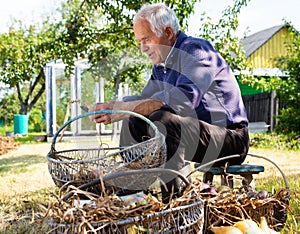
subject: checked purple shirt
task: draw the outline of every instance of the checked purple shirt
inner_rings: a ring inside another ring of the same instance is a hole
[[[201,39],[188,36],[182,32],[180,32],[175,44],[168,57],[165,65],[154,65],[151,76],[147,84],[139,96],[135,97],[125,97],[124,101],[135,99],[144,99],[149,98],[163,102],[167,108],[171,109],[178,114],[182,116],[191,116],[212,124],[225,127],[235,124],[242,124],[247,125],[248,121],[246,111],[242,99],[239,87],[235,77],[229,66],[221,56],[208,41]]]

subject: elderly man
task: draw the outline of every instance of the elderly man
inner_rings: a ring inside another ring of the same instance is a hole
[[[133,27],[135,38],[140,44],[141,51],[147,55],[154,64],[151,77],[139,96],[126,97],[121,101],[115,101],[95,104],[89,111],[112,109],[133,111],[147,117],[157,125],[160,131],[164,134],[167,147],[167,160],[166,167],[179,171],[184,165],[185,160],[189,160],[202,163],[206,163],[222,157],[234,154],[240,155],[240,157],[227,160],[230,164],[241,164],[244,160],[249,149],[248,122],[246,113],[237,82],[229,66],[208,41],[188,36],[179,30],[178,19],[172,10],[160,2],[159,4],[145,5],[138,11],[134,18]],[[144,136],[149,135],[146,124],[136,118],[124,115],[120,116],[104,115],[96,115],[91,118],[96,122],[106,124],[124,119],[120,140],[120,145],[127,145],[142,141]],[[172,187],[177,190],[174,178],[166,182],[170,193]],[[218,165],[226,163],[222,161],[217,163]]]

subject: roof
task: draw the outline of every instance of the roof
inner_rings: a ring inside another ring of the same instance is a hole
[[[241,44],[245,45],[244,46],[244,49],[246,53],[247,58],[248,57],[251,55],[264,44],[271,38],[279,31],[283,28],[287,26],[288,25],[283,24],[283,25],[276,26],[260,31],[249,36],[241,40]]]

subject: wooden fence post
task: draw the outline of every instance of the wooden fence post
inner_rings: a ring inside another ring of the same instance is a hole
[[[270,131],[272,132],[274,130],[275,126],[275,120],[274,113],[277,112],[275,104],[276,102],[276,91],[272,91],[271,93],[270,108]]]

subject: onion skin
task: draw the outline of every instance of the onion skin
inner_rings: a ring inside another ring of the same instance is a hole
[[[212,227],[210,230],[215,234],[243,234],[243,232],[237,228],[232,226],[222,226],[218,227]]]

